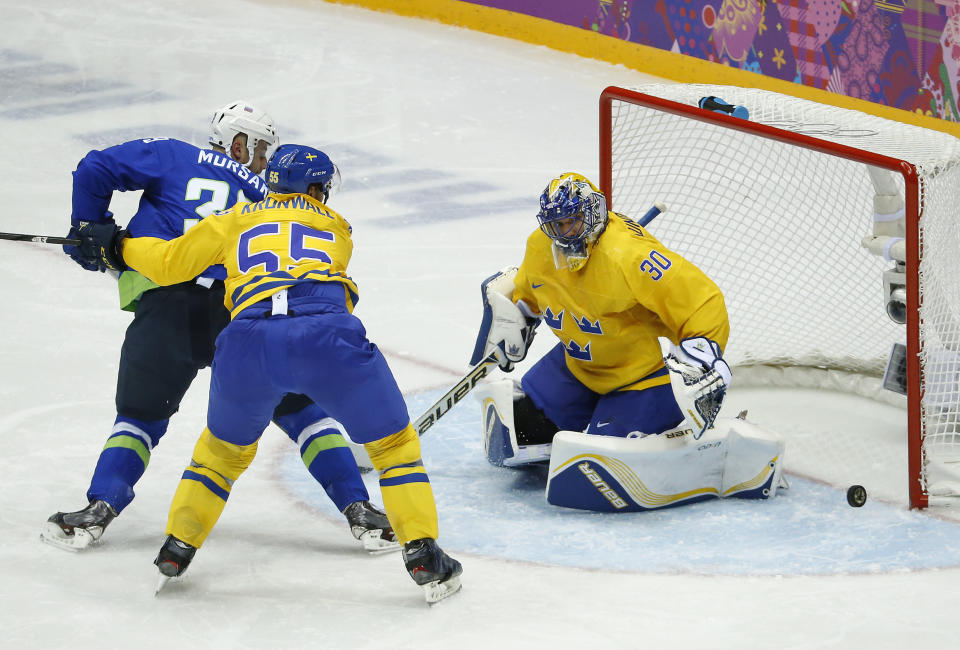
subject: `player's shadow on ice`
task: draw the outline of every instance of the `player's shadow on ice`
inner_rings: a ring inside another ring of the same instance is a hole
[[[502,468],[499,470],[513,479],[509,488],[511,492],[536,493],[541,496],[544,492],[549,472],[549,464],[545,463],[538,463],[512,468]]]

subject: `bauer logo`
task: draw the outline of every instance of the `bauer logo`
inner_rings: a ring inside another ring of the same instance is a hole
[[[577,467],[591,483],[615,508],[620,509],[629,505],[620,497],[616,491],[611,488],[587,462],[582,462]]]
[[[425,414],[414,424],[421,435],[429,429],[455,405],[463,399],[489,371],[489,364],[482,364],[474,369],[471,374],[465,377]]]

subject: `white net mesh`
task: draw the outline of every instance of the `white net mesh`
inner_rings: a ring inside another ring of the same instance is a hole
[[[816,151],[798,143],[786,143],[616,99],[612,103],[612,209],[638,219],[654,202],[665,202],[668,211],[651,225],[652,233],[701,268],[723,289],[730,315],[731,335],[725,354],[733,366],[787,366],[836,370],[867,376],[877,387],[893,342],[905,342],[905,328],[887,318],[882,276],[894,264],[864,249],[860,241],[874,233],[875,184],[864,163]],[[751,121],[907,161],[916,166],[920,181],[920,269],[920,354],[924,377],[921,409],[924,439],[925,474],[920,477],[930,494],[960,494],[960,284],[960,233],[956,216],[960,200],[960,140],[949,135],[861,113],[760,90],[725,86],[653,84],[630,89],[695,107],[702,97],[713,96],[748,109]],[[901,174],[881,171],[901,197],[905,194]]]

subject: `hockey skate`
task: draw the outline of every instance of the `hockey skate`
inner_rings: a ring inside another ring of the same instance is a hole
[[[456,593],[461,588],[460,575],[463,569],[460,563],[447,555],[437,544],[435,540],[428,538],[421,538],[407,543],[403,550],[403,559],[408,572],[415,582],[423,588],[426,602],[431,605]]]
[[[79,511],[68,513],[58,512],[49,517],[42,530],[40,536],[43,541],[59,548],[71,551],[83,550],[100,539],[106,527],[118,514],[114,508],[104,501],[100,500],[94,500],[86,507]]]
[[[347,519],[353,536],[363,544],[364,549],[373,554],[380,554],[400,550],[400,545],[386,515],[368,501],[357,501],[344,508],[343,513]]]
[[[171,577],[179,577],[187,570],[196,552],[196,548],[172,536],[168,535],[154,562],[161,574],[154,594],[158,594]]]

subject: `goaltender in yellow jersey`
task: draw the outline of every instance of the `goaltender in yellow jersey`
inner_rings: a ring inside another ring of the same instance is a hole
[[[692,263],[662,244],[639,223],[607,210],[605,196],[585,177],[570,172],[553,179],[540,197],[539,229],[528,238],[524,260],[518,269],[506,269],[483,282],[484,316],[474,353],[474,364],[493,355],[505,371],[524,358],[536,327],[549,327],[561,341],[526,372],[517,387],[510,379],[488,382],[481,388],[484,447],[489,463],[500,466],[517,466],[549,460],[545,500],[553,505],[604,512],[636,512],[721,497],[769,499],[778,489],[784,445],[779,437],[739,418],[718,418],[732,373],[722,354],[730,332],[725,300],[718,286]]]
[[[525,461],[544,460],[551,438],[559,430],[623,437],[633,434],[657,434],[679,426],[685,418],[674,397],[659,338],[667,338],[684,361],[698,367],[725,386],[731,374],[721,355],[730,333],[724,298],[718,286],[693,264],[666,247],[637,222],[607,210],[605,196],[584,176],[567,172],[550,181],[540,198],[539,229],[529,236],[522,265],[496,274],[483,283],[485,313],[473,358],[474,364],[493,352],[504,371],[523,359],[537,325],[549,327],[561,341],[523,375],[512,406],[514,442],[487,441],[488,458],[495,464],[511,464],[510,454],[525,446],[542,446],[541,452],[530,452]]]

